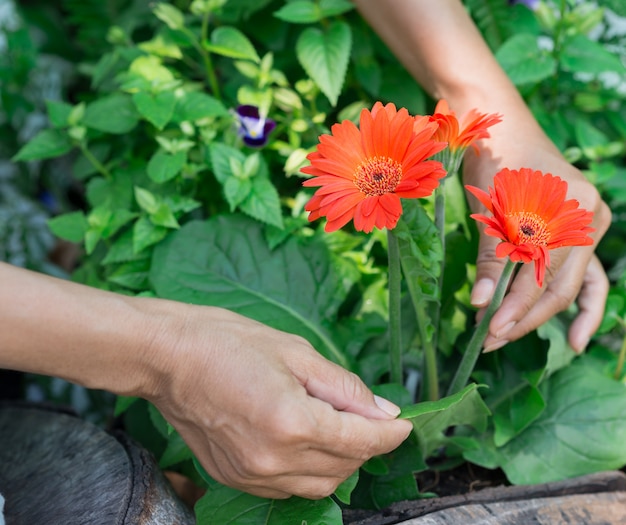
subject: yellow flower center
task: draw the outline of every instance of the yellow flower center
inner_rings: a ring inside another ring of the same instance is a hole
[[[354,174],[354,183],[361,192],[369,196],[381,195],[393,192],[400,181],[402,177],[402,167],[400,163],[389,157],[380,157],[376,156],[369,159],[357,167]]]
[[[529,243],[536,246],[547,245],[550,235],[547,225],[541,216],[530,212],[516,212],[508,215],[516,220],[518,224],[519,243]]]

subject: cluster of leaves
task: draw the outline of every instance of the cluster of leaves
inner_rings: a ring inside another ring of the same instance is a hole
[[[23,166],[49,166],[50,159],[65,158],[74,179],[84,188],[85,205],[54,218],[49,225],[57,236],[84,246],[85,255],[74,278],[100,288],[223,307],[307,338],[324,356],[359,374],[377,392],[405,407],[421,396],[413,388],[388,383],[386,240],[379,232],[368,236],[342,231],[327,236],[306,221],[299,169],[330,121],[356,118],[360,109],[378,99],[406,107],[414,114],[426,114],[429,100],[345,0],[200,0],[159,3],[147,8],[146,3],[121,0],[107,3],[60,1],[74,25],[81,51],[80,75],[65,101],[47,101],[48,125],[13,156]],[[577,360],[566,344],[564,322],[556,318],[523,340],[480,360],[474,379],[490,388],[471,386],[452,397],[406,408],[416,431],[395,453],[371,460],[331,498],[316,502],[294,499],[272,502],[217,485],[203,470],[179,436],[154,407],[139,399],[118,399],[117,414],[126,413],[128,429],[155,452],[163,468],[177,468],[209,489],[196,508],[198,523],[284,523],[297,520],[313,523],[341,523],[341,505],[378,509],[399,500],[421,497],[414,473],[468,461],[491,468],[501,467],[513,483],[547,481],[625,465],[624,385],[613,379],[618,360],[612,348],[626,312],[623,218],[620,214],[599,253],[614,279],[607,317],[593,353]],[[610,78],[624,79],[624,67],[618,56],[626,45],[608,30],[606,12],[585,2],[543,2],[538,12],[497,0],[467,0],[466,4],[502,64],[556,144],[596,182],[613,208],[622,214],[626,203],[622,173],[625,95]],[[412,322],[403,323],[404,359],[409,378],[421,375],[424,343],[437,345],[443,382],[448,381],[474,321],[468,297],[477,241],[476,230],[467,218],[465,198],[458,179],[446,182],[448,220],[445,255],[431,217],[432,202],[406,206],[400,239],[403,267],[411,269],[413,279],[406,286],[406,318],[415,319],[412,303],[440,309],[441,320],[418,330]],[[265,148],[255,151],[242,143],[235,108],[242,104],[253,105],[278,124]],[[446,280],[439,283],[441,259]]]

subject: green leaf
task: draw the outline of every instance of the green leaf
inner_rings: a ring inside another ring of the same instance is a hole
[[[620,469],[626,462],[626,417],[626,389],[624,385],[611,379],[589,364],[592,359],[584,355],[566,368],[561,370],[542,385],[542,392],[547,401],[547,407],[541,416],[521,434],[499,450],[502,460],[501,465],[510,481],[517,484],[532,484],[548,482],[607,470]]]
[[[211,144],[208,150],[210,154],[210,164],[217,180],[224,186],[229,177],[234,177],[231,167],[232,165],[232,161],[239,161],[242,165],[247,157],[239,150],[222,143],[217,142]]]
[[[116,417],[120,415],[126,411],[131,405],[139,399],[138,397],[128,396],[117,396],[116,401],[114,412],[114,416]]]
[[[63,128],[68,126],[68,120],[74,106],[63,102],[51,101],[46,101],[47,114],[51,125],[55,128]]]
[[[82,211],[76,211],[54,217],[48,220],[48,224],[51,230],[56,236],[71,242],[77,243],[82,241],[89,226],[84,214]]]
[[[341,510],[337,504],[329,497],[319,500],[310,500],[294,497],[284,500],[275,500],[260,498],[219,484],[209,490],[196,504],[194,509],[198,523],[214,523],[222,525],[283,525],[287,524],[328,525],[339,525],[343,524]]]
[[[319,6],[323,16],[328,17],[337,16],[344,13],[355,9],[355,5],[351,2],[347,0],[319,0]]]
[[[336,104],[344,82],[351,50],[352,38],[350,26],[344,22],[334,21],[324,33],[318,28],[308,28],[303,31],[296,43],[296,53],[298,60],[309,76],[318,86],[334,107]]]
[[[616,72],[623,74],[625,71],[624,65],[618,55],[607,50],[606,47],[599,43],[591,40],[583,34],[577,34],[565,41],[560,57],[560,64],[564,70],[576,73],[578,72],[596,74],[609,71]]]
[[[278,10],[274,12],[274,16],[285,22],[297,24],[305,24],[319,22],[322,18],[321,10],[316,3],[305,0],[295,0],[284,5]]]
[[[250,195],[252,189],[252,183],[250,179],[245,178],[229,177],[224,184],[224,194],[232,212]]]
[[[113,94],[95,101],[87,105],[83,122],[84,125],[90,128],[113,134],[125,134],[135,128],[139,120],[139,115],[130,96],[122,94]]]
[[[165,227],[155,225],[148,219],[150,218],[144,216],[136,221],[133,228],[133,248],[136,254],[144,249],[157,243],[163,239],[167,234],[171,230]]]
[[[161,413],[152,403],[148,403],[148,411],[150,419],[152,423],[157,430],[163,437],[167,438],[169,437],[168,422]]]
[[[148,286],[149,259],[144,258],[140,260],[127,262],[119,266],[112,274],[108,276],[107,281],[111,282],[129,289],[137,291],[144,291]]]
[[[335,16],[354,9],[354,4],[345,0],[321,0],[319,4],[305,0],[296,0],[285,4],[282,8],[274,12],[274,16],[286,22],[297,24],[305,24],[319,22],[325,18]]]
[[[186,121],[194,121],[208,117],[216,117],[228,115],[228,111],[224,105],[218,100],[211,96],[200,92],[186,92],[182,97],[178,99],[177,105],[175,109],[174,120],[179,122]]]
[[[162,21],[167,24],[169,28],[175,30],[184,28],[184,14],[177,8],[166,3],[158,3],[153,9],[154,15]]]
[[[139,207],[145,211],[149,214],[155,214],[159,208],[160,204],[160,199],[151,192],[143,188],[136,186],[134,189],[135,198]]]
[[[102,262],[104,265],[127,262],[145,259],[149,256],[146,253],[136,254],[133,248],[133,233],[132,229],[127,229],[118,237],[108,249],[107,253]]]
[[[164,469],[193,458],[193,454],[177,431],[170,433],[167,437],[167,445],[159,460],[159,466]]]
[[[484,432],[490,412],[478,392],[478,385],[470,384],[462,390],[453,395],[434,401],[425,402],[403,408],[399,418],[410,419],[413,424],[415,433],[418,437],[423,456],[427,457],[447,440],[444,433],[450,426],[461,425],[471,425],[480,432]]]
[[[543,411],[546,405],[545,401],[540,391],[534,386],[529,385],[504,400],[494,411],[494,444],[499,447],[504,445],[520,433],[532,423]]]
[[[55,129],[44,129],[38,133],[26,144],[22,147],[12,159],[12,162],[37,160],[58,157],[67,153],[71,150],[73,146],[71,140],[65,132]]]
[[[182,151],[172,155],[160,149],[152,156],[147,166],[147,174],[156,183],[161,184],[174,178],[182,169],[187,159],[186,152]]]
[[[259,64],[260,58],[250,40],[239,30],[233,27],[227,26],[220,26],[211,33],[211,42],[204,42],[204,48],[213,53],[237,59],[249,60]]]
[[[163,226],[163,227],[176,229],[180,227],[180,226],[172,211],[167,204],[168,203],[163,202],[157,208],[154,213],[150,214],[150,219],[152,223],[158,226]]]
[[[355,488],[358,482],[359,478],[359,470],[357,469],[352,475],[338,486],[334,494],[337,498],[341,502],[345,504],[350,504],[351,494]]]
[[[154,249],[150,279],[158,296],[190,303],[217,306],[229,309],[278,329],[297,334],[307,339],[322,355],[349,368],[348,359],[332,340],[323,325],[335,317],[346,293],[333,269],[332,261],[324,244],[318,241],[305,241],[294,236],[272,251],[266,245],[260,224],[241,215],[215,216],[206,222],[189,222]]]
[[[525,33],[519,33],[510,38],[500,47],[495,55],[498,61],[514,84],[519,85],[538,83],[547,78],[555,74],[557,69],[557,64],[554,58],[546,51],[544,51],[539,48],[536,35]]]
[[[247,197],[239,206],[242,211],[248,215],[260,221],[283,229],[283,222],[279,195],[276,189],[272,183],[267,177],[258,176],[251,179],[251,189]]]
[[[150,122],[161,131],[172,117],[174,112],[174,108],[176,104],[176,99],[175,94],[171,91],[165,91],[155,94],[142,91],[132,95],[133,101],[138,111]]]

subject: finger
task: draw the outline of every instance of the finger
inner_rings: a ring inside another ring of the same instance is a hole
[[[501,347],[508,342],[516,340],[534,330],[556,314],[568,308],[574,301],[581,287],[591,251],[580,248],[575,248],[566,252],[569,256],[554,278],[547,274],[543,288],[539,290],[534,279],[534,270],[527,264],[516,277],[509,293],[506,297],[501,307],[494,316],[490,324],[489,335],[484,343],[485,351],[490,351]],[[565,254],[555,254],[561,259]],[[560,266],[558,261],[554,266]]]
[[[569,335],[569,341],[570,345],[575,351],[579,353],[583,351],[587,345],[588,341],[598,328],[603,318],[605,305],[609,290],[609,280],[598,258],[594,255],[591,259],[584,277],[583,285],[577,300],[579,306],[579,310],[578,314],[570,326]]]
[[[400,408],[386,399],[374,395],[361,379],[356,375],[314,353],[305,359],[299,358],[291,366],[291,370],[310,395],[327,403],[339,411],[351,412],[371,419],[389,419],[397,417],[400,412]]]

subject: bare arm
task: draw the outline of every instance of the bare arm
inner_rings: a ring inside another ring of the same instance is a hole
[[[610,224],[610,211],[596,190],[577,169],[568,164],[540,127],[516,89],[501,68],[459,0],[387,0],[383,9],[381,3],[370,0],[354,0],[360,12],[419,83],[436,99],[445,98],[460,117],[473,107],[484,113],[498,113],[503,115],[503,121],[489,130],[491,137],[479,143],[480,156],[470,150],[465,157],[464,182],[486,189],[496,172],[505,166],[514,169],[528,167],[557,175],[569,182],[569,197],[577,199],[582,207],[595,212],[594,223],[596,245]],[[594,253],[595,246],[559,250],[554,253],[546,284],[540,290],[533,284],[532,267],[524,268],[517,277],[503,304],[492,320],[485,348],[494,349],[529,332],[569,305],[578,297],[580,312],[569,331],[570,344],[580,352],[601,322],[609,281]],[[504,263],[493,256],[496,240],[483,235],[480,242],[476,283],[472,292],[472,302],[478,307],[485,307],[491,298],[494,285]],[[478,202],[470,202],[478,211]]]
[[[322,358],[304,339],[273,329],[223,309],[196,306],[165,300],[122,296],[30,272],[0,262],[0,367],[55,376],[92,388],[105,389],[119,394],[141,396],[153,402],[177,429],[209,473],[223,483],[261,496],[282,498],[293,494],[314,498],[328,495],[369,457],[395,449],[407,436],[412,427],[409,421],[393,419],[398,408],[374,396],[356,376]]]

